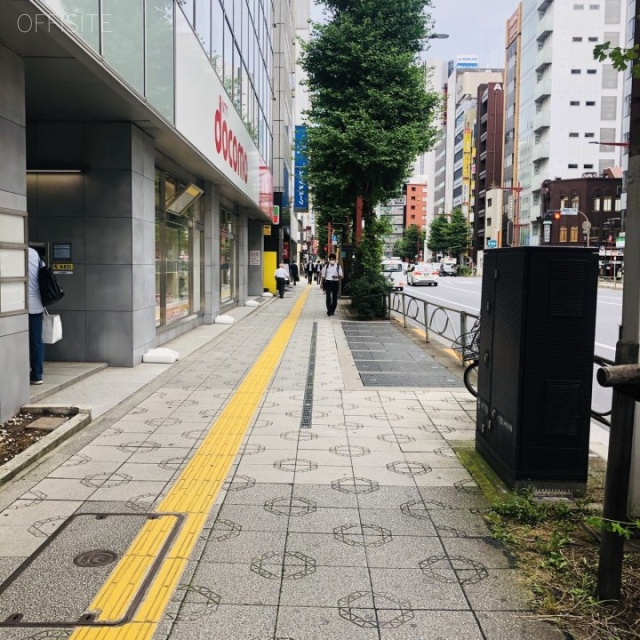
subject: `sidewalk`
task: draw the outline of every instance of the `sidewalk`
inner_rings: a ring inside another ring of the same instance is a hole
[[[481,515],[488,506],[450,446],[474,438],[473,399],[448,372],[389,323],[351,323],[338,314],[328,319],[319,287],[299,287],[261,307],[159,375],[32,469],[0,490],[0,583],[29,558],[0,595],[0,621],[21,614],[22,623],[42,623],[40,628],[0,628],[0,639],[171,640],[388,640],[560,640],[564,635],[527,617],[527,595],[511,560],[491,538]],[[93,612],[99,621],[118,622],[136,610],[124,626],[68,629],[53,627]],[[82,404],[104,403],[96,384],[83,387]],[[119,369],[118,391],[140,375]],[[72,399],[75,386],[60,392]]]

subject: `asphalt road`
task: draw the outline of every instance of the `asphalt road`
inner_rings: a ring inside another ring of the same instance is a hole
[[[467,278],[441,277],[437,287],[423,285],[406,287],[404,292],[419,300],[426,300],[435,305],[441,305],[476,315],[479,313],[481,298],[481,278]],[[595,354],[613,360],[622,310],[622,289],[599,288],[596,324]],[[600,411],[610,407],[611,391],[602,388],[594,381],[592,406]],[[449,314],[453,325],[444,332],[449,336],[455,331],[456,335],[460,332],[456,314]],[[420,301],[415,307],[420,307],[418,314],[421,321],[424,313],[423,306]],[[432,312],[430,305],[427,312],[430,318]],[[445,317],[440,311],[440,319]]]

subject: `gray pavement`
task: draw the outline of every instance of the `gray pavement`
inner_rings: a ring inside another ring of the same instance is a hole
[[[257,414],[253,416],[243,444],[155,634],[154,639],[290,640],[476,640],[561,639],[563,634],[530,618],[527,593],[511,558],[491,539],[482,515],[488,505],[450,447],[474,438],[473,400],[457,381],[443,387],[451,375],[416,345],[409,349],[401,332],[386,323],[355,324],[340,315],[327,318],[322,293],[314,286]],[[79,569],[72,561],[98,550],[122,554],[145,513],[151,512],[176,479],[303,290],[298,286],[282,300],[273,300],[201,344],[175,365],[156,371],[142,387],[138,371],[118,370],[118,395],[129,374],[137,385],[91,426],[0,491],[0,583],[26,559],[34,560],[0,596],[0,619],[21,612],[31,621],[58,621],[83,614],[105,574],[104,565]],[[357,357],[363,335],[415,356],[394,358],[407,369],[403,386],[370,386],[361,362],[378,360]],[[66,630],[0,628],[0,640],[68,637]],[[67,519],[80,514],[110,514],[105,521],[122,522],[117,535],[97,522],[71,535],[83,518]],[[82,382],[82,404],[105,403],[98,384]],[[63,391],[65,400],[74,398],[73,386]],[[75,574],[77,589],[64,587]],[[315,343],[315,360],[310,364],[311,347]],[[73,566],[73,575],[59,569]]]

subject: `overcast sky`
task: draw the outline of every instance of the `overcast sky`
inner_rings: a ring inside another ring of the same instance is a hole
[[[504,67],[504,56],[505,22],[516,10],[518,0],[432,0],[431,15],[435,22],[434,32],[449,34],[449,38],[433,40],[427,56],[447,60],[463,54],[476,54],[479,58],[480,65],[484,67]],[[313,7],[311,19],[320,20],[322,15],[321,7]]]

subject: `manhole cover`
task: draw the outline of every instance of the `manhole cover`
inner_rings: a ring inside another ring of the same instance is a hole
[[[118,558],[117,554],[111,551],[101,550],[94,550],[85,552],[75,557],[73,561],[74,564],[80,567],[87,568],[102,567],[112,563]]]
[[[157,573],[180,532],[185,517],[179,514],[135,513],[80,513],[63,520],[47,536],[46,541],[5,580],[0,583],[0,637],[6,638],[4,627],[26,628],[35,627],[95,627],[120,625],[130,620],[148,591]],[[114,588],[118,590],[119,603],[113,605],[92,607],[93,602],[118,563],[130,550],[133,543],[142,534],[150,541],[145,562],[134,575],[130,573],[121,578],[115,578]]]

